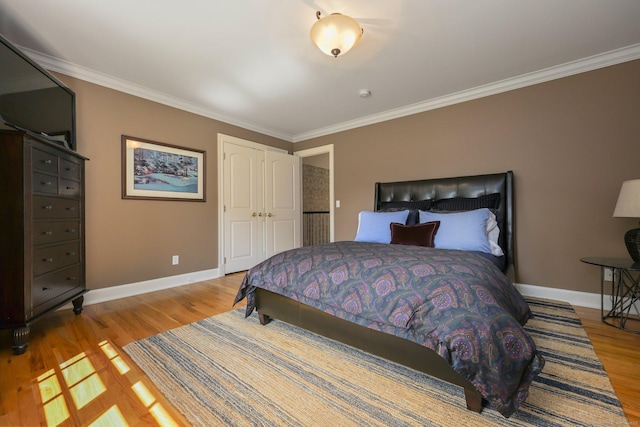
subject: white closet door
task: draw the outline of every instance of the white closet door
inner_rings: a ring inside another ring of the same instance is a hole
[[[266,258],[280,252],[301,246],[301,172],[300,165],[301,161],[299,157],[277,152],[265,151],[265,187],[266,231]]]
[[[224,233],[224,241],[226,263],[225,272],[230,273],[249,269],[265,259],[264,242],[264,222],[263,175],[264,155],[262,151],[233,144],[225,143],[224,148]]]

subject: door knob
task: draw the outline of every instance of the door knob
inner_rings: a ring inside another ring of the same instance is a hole
[[[256,217],[258,215],[255,213],[256,212],[252,213],[252,217]]]
[[[264,216],[263,215],[261,211],[258,215],[260,217]]]
[[[268,213],[267,215],[268,217],[272,217],[273,216],[272,213]]]

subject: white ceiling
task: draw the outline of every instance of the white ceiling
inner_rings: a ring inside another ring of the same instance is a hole
[[[49,69],[293,142],[427,110],[621,62],[640,58],[640,0],[186,0],[0,0],[0,33]],[[324,15],[337,12],[357,18],[365,32],[359,46],[338,59],[322,54],[310,41],[309,34],[317,9]],[[357,94],[366,87],[373,94],[364,100]]]

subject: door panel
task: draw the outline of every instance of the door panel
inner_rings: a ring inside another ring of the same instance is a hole
[[[252,221],[230,221],[230,228],[231,244],[229,254],[231,260],[238,260],[252,257],[254,250],[251,243],[253,242],[254,228]]]
[[[280,153],[266,151],[265,156],[265,206],[267,214],[266,223],[266,256],[269,257],[277,253],[300,246],[301,238],[300,234],[301,228],[301,189],[300,184],[301,178],[300,163],[300,157]]]
[[[262,187],[261,166],[261,152],[257,150],[232,144],[225,144],[224,149],[224,217],[225,255],[226,261],[225,272],[229,273],[249,269],[264,259],[263,236],[263,217],[257,215],[262,213],[263,198],[262,192],[257,190]]]
[[[271,247],[267,247],[267,252],[272,252],[272,255],[297,247],[296,240],[299,234],[297,228],[297,221],[288,219],[282,220],[272,219],[271,222],[272,233],[271,234],[272,238],[270,242]],[[267,219],[268,223],[269,219]]]

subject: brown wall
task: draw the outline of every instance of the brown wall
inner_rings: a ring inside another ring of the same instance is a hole
[[[518,283],[599,293],[599,271],[578,261],[583,256],[628,256],[623,243],[623,233],[637,224],[635,219],[611,218],[622,181],[640,177],[640,60],[626,63],[464,103],[294,144],[295,151],[333,143],[335,152],[335,194],[342,206],[335,212],[336,240],[350,240],[355,236],[358,211],[372,209],[375,181],[393,181],[514,171],[516,199],[516,235]]]
[[[62,75],[56,76],[76,92],[78,151],[89,158],[86,175],[86,189],[87,285],[89,289],[95,289],[217,268],[218,264],[217,217],[217,134],[222,133],[264,144],[291,150],[293,144],[237,127]],[[121,199],[121,138],[122,134],[206,151],[206,202],[146,201]],[[180,263],[176,267],[171,265],[171,255],[179,255]]]
[[[334,143],[336,197],[343,204],[336,212],[336,240],[351,240],[356,233],[358,211],[372,208],[374,182],[476,174],[513,170],[515,175],[518,281],[522,283],[599,293],[599,271],[578,261],[583,256],[627,256],[622,240],[624,232],[638,223],[633,219],[611,218],[621,181],[640,177],[637,164],[640,153],[640,60],[615,66],[374,125],[293,144],[65,76],[57,76],[77,93],[78,151],[90,158],[87,170],[87,260],[88,288],[94,289],[217,268],[217,136],[219,132],[281,148],[298,150]],[[123,134],[207,151],[207,203],[121,200],[120,138]],[[171,255],[180,255],[179,266],[171,266]]]

